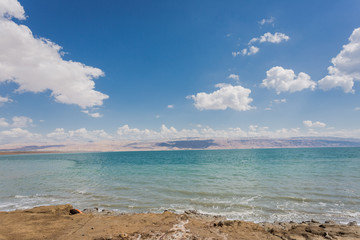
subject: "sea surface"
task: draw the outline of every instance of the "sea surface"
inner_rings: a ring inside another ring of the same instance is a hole
[[[80,209],[97,207],[101,209],[110,209],[126,213],[143,212],[161,212],[168,209],[178,212],[193,209],[201,213],[225,216],[230,219],[237,219],[257,222],[290,221],[298,222],[313,219],[318,221],[333,220],[343,224],[352,221],[360,222],[360,148],[313,148],[301,149],[292,149],[211,150],[183,151],[120,152],[100,153],[51,154],[37,154],[0,156],[0,211],[30,208],[41,205],[49,205],[70,203],[75,207]]]

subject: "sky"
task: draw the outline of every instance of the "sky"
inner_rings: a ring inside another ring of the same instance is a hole
[[[360,2],[356,0],[336,1],[175,1],[59,0],[0,0],[0,143],[128,140],[223,137],[228,138],[259,137],[304,137],[315,136],[360,138],[360,20],[359,16]]]

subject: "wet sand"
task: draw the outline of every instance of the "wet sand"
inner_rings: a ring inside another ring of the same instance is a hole
[[[108,211],[98,212],[94,209],[85,210],[80,214],[70,215],[71,204],[65,205],[38,207],[27,210],[19,210],[11,212],[0,212],[0,239],[65,239],[84,239],[99,240],[110,239],[114,240],[147,239],[229,239],[286,239],[290,240],[311,239],[360,239],[360,227],[353,223],[342,225],[332,222],[322,223],[311,221],[300,223],[255,223],[240,221],[231,221],[219,216],[210,216],[199,214],[194,211],[186,211],[182,214],[176,214],[169,211],[159,214],[152,213],[134,214],[124,214]]]

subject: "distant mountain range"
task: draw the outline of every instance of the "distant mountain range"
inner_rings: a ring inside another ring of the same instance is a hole
[[[82,143],[78,142],[55,144],[8,144],[0,146],[0,152],[42,152],[46,151],[51,152],[91,152],[98,151],[102,152],[107,151],[141,151],[164,150],[175,150],[198,149],[240,149],[263,148],[303,148],[326,147],[360,147],[360,139],[324,137],[302,137],[297,138],[279,138],[275,139],[269,138],[255,138],[233,139],[185,139],[162,141],[119,141],[115,140],[111,141],[93,142]]]

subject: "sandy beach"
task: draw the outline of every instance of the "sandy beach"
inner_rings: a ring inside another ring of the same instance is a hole
[[[94,209],[85,209],[82,213],[71,215],[70,211],[74,206],[68,205],[46,206],[25,210],[18,210],[10,212],[0,212],[0,240],[21,239],[89,239],[93,240],[112,239],[223,239],[298,239],[360,239],[360,227],[353,223],[342,225],[330,221],[323,223],[312,221],[297,223],[255,223],[240,221],[231,221],[219,216],[210,216],[199,214],[194,211],[186,211],[182,214],[176,214],[166,210],[160,214],[151,213],[133,214],[122,214],[106,210],[99,212]]]

